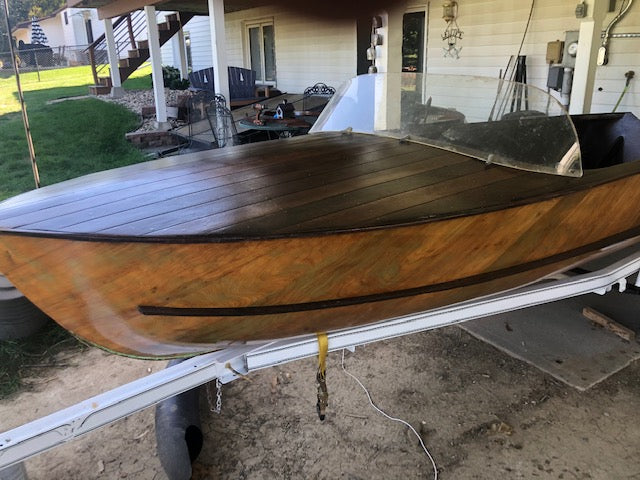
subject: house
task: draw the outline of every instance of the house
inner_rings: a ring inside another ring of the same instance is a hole
[[[640,39],[636,33],[640,27],[640,8],[634,5],[610,30],[608,64],[597,65],[596,56],[601,43],[600,33],[612,22],[626,2],[603,0],[586,0],[577,11],[575,0],[537,0],[533,2],[517,2],[510,0],[459,0],[454,19],[446,9],[457,2],[392,1],[375,16],[364,14],[353,17],[338,15],[310,16],[303,8],[287,9],[292,3],[276,0],[266,5],[264,1],[212,0],[196,2],[140,0],[136,2],[93,0],[76,0],[75,7],[98,7],[99,15],[108,18],[141,6],[190,12],[199,15],[183,25],[184,47],[173,41],[166,44],[158,60],[176,65],[179,58],[189,57],[193,70],[214,66],[214,71],[224,71],[227,65],[250,67],[258,73],[258,82],[277,86],[281,91],[298,92],[319,81],[336,86],[356,74],[365,73],[373,63],[379,72],[419,71],[497,77],[505,71],[511,57],[526,55],[526,81],[546,91],[549,74],[547,55],[548,44],[557,40],[576,44],[565,58],[574,68],[565,73],[573,76],[571,93],[556,94],[574,113],[611,111],[624,93],[618,109],[640,113],[640,91],[632,80],[628,86],[625,73],[640,65]],[[221,76],[215,83],[224,93],[226,80]],[[317,8],[339,8],[338,1]],[[379,18],[379,26],[372,26],[372,18]],[[376,46],[371,46],[372,34],[376,34]]]
[[[318,81],[337,86],[347,79],[367,71],[366,50],[370,45],[371,18],[340,20],[305,18],[280,6],[263,6],[225,13],[225,26],[228,64],[255,69],[261,81],[277,86],[281,91],[299,92]],[[386,23],[377,31],[384,37],[397,36],[411,27],[420,46],[415,52],[413,65],[409,55],[400,55],[406,46],[398,48],[403,39],[395,39],[396,49],[395,60],[403,60],[402,70],[496,77],[506,69],[510,56],[515,56],[522,40],[531,8],[531,2],[463,0],[459,2],[456,20],[463,37],[457,41],[460,51],[457,57],[446,52],[448,45],[442,38],[447,25],[440,2],[413,2],[409,0],[398,13],[394,26]],[[521,53],[527,56],[527,82],[546,91],[549,72],[546,56],[548,43],[556,40],[565,41],[568,31],[570,40],[579,32],[582,20],[576,17],[576,2],[571,0],[544,0],[536,2]],[[596,66],[590,112],[611,112],[626,85],[625,72],[640,68],[640,34],[630,37],[623,36],[640,30],[640,7],[630,10],[615,27],[607,66]],[[183,28],[190,41],[191,69],[196,70],[211,66],[209,21],[207,17],[196,16]],[[640,88],[632,82],[618,109],[640,113]],[[175,44],[167,44],[163,49],[163,64],[175,64]],[[270,48],[270,60],[261,49],[253,52],[259,35]],[[606,13],[603,25],[607,26],[619,11],[619,0],[614,10]],[[385,53],[377,52],[381,61]]]
[[[256,71],[258,83],[272,85],[283,91],[301,92],[307,87],[321,81],[329,85],[338,86],[357,74],[357,47],[355,25],[353,20],[301,19],[296,14],[277,7],[261,7],[232,12],[225,15],[227,65],[251,68]],[[209,20],[207,16],[196,16],[185,25],[184,30],[190,44],[191,69],[196,70],[212,66]],[[163,48],[163,64],[175,64],[175,43],[168,43]]]
[[[103,22],[98,17],[97,10],[88,8],[72,8],[62,7],[46,17],[37,19],[48,40],[48,46],[52,48],[58,64],[62,62],[69,65],[86,64],[88,60],[83,50],[98,37],[104,34]],[[17,45],[21,41],[27,44],[31,43],[31,21],[26,21],[16,25],[11,31]]]

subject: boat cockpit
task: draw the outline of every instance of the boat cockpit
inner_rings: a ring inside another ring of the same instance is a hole
[[[571,117],[573,123],[576,129],[581,149],[583,169],[591,169],[604,168],[633,161],[640,160],[640,121],[634,114],[628,113],[611,113],[580,115],[575,115]]]
[[[581,170],[606,167],[640,158],[640,121],[631,114],[605,114],[570,116],[559,102],[546,92],[534,86],[498,79],[467,76],[407,73],[392,74],[360,75],[343,85],[327,106],[310,132],[344,131],[393,137],[400,140],[422,143],[476,158],[485,162],[535,172],[575,177],[583,176]]]

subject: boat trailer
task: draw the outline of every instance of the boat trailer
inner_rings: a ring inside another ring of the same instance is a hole
[[[0,434],[0,472],[27,459],[136,412],[212,381],[226,384],[253,371],[316,355],[320,352],[316,335],[307,336],[248,345],[243,344],[188,359],[158,372],[98,395],[59,411]],[[561,275],[552,280],[544,280],[536,284],[422,313],[400,317],[377,323],[328,333],[328,351],[347,349],[354,351],[357,346],[428,330],[590,293],[605,294],[617,285],[620,292],[627,290],[629,277],[638,274],[632,283],[634,290],[640,287],[640,250],[595,271],[573,275]]]

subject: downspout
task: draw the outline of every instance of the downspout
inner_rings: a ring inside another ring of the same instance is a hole
[[[597,64],[600,66],[608,64],[608,44],[610,36],[610,33],[614,25],[620,21],[626,14],[631,6],[634,0],[628,0],[627,4],[622,6],[620,12],[616,16],[609,24],[605,30],[601,46],[598,51]]]

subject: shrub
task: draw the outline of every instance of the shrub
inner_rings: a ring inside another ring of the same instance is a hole
[[[171,89],[176,90],[183,90],[187,89],[189,85],[189,80],[181,78],[180,72],[177,68],[170,66],[163,66],[163,78],[164,86]]]

